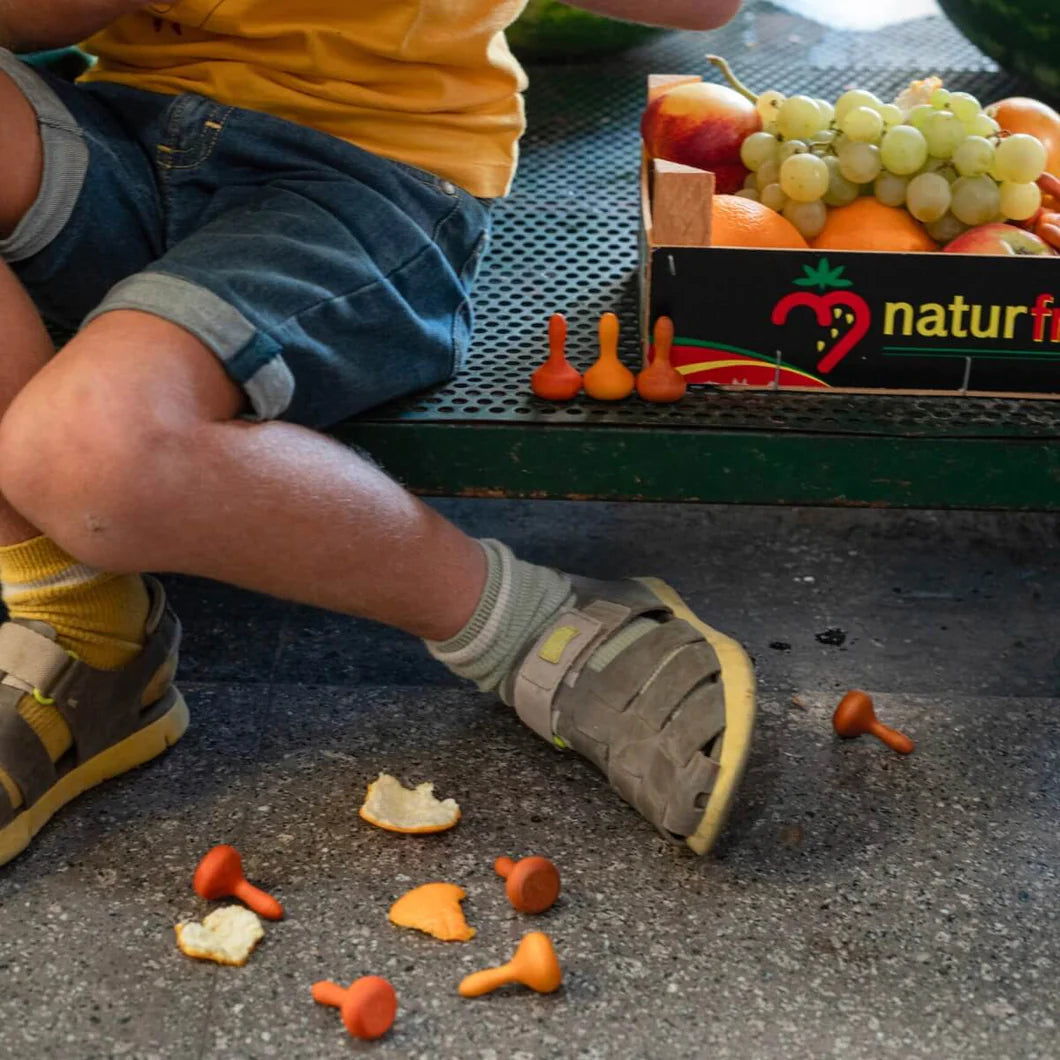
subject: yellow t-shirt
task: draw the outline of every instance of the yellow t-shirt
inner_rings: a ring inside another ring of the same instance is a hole
[[[121,18],[82,45],[99,59],[82,80],[107,80],[161,93],[197,92],[223,103],[259,110],[327,132],[371,151],[435,173],[482,197],[498,197],[509,192],[525,122],[522,95],[527,78],[508,48],[503,31],[519,14],[527,0],[181,0],[158,4]]]

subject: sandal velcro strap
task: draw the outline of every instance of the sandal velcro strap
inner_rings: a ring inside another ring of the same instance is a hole
[[[513,699],[517,714],[526,725],[547,740],[553,739],[552,703],[561,682],[573,683],[584,662],[601,641],[622,625],[630,614],[630,608],[605,601],[594,601],[583,609],[571,608],[561,613],[535,643],[518,669],[513,688]]]
[[[501,698],[515,708],[522,721],[557,746],[580,754],[603,773],[614,789],[669,839],[702,855],[712,846],[726,820],[736,785],[746,766],[755,712],[753,667],[739,643],[702,622],[669,585],[654,577],[604,582],[571,576],[572,597],[562,612],[554,617],[500,688]]]
[[[638,650],[626,650],[600,673],[586,672],[584,676],[593,697],[615,712],[623,712],[633,699],[644,692],[653,670],[661,668],[679,651],[689,645],[701,643],[703,638],[693,627],[682,621],[670,621],[661,624],[632,646]],[[665,689],[665,684],[655,689]]]
[[[536,706],[536,730],[547,719],[546,736],[577,751],[596,765],[619,793],[659,828],[674,837],[692,835],[702,819],[705,802],[714,786],[720,766],[708,753],[726,725],[724,690],[720,681],[721,667],[717,655],[697,627],[664,613],[656,627],[640,636],[600,670],[586,664],[603,639],[637,615],[659,610],[635,599],[636,588],[622,595],[629,614],[606,632],[591,635],[587,624],[553,668],[564,672],[559,678],[535,661],[557,631],[605,601],[579,599],[580,607],[556,620],[540,639],[523,666],[531,675],[542,673],[552,678],[547,685],[542,681],[536,704],[531,684],[516,684],[515,706],[525,722]],[[622,592],[622,583],[607,587],[612,601]],[[522,696],[531,691],[530,711]]]
[[[14,622],[7,622],[0,626],[0,671],[8,674],[45,695],[50,695],[53,684],[70,664],[73,658],[53,639],[25,625]]]
[[[0,766],[10,775],[21,791],[24,804],[31,805],[52,786],[56,777],[55,767],[45,747],[34,730],[18,712],[17,706],[25,692],[13,686],[0,686]],[[15,816],[5,789],[0,785],[0,828]]]
[[[77,660],[66,670],[54,687],[55,705],[71,730],[79,761],[85,761],[128,736],[139,727],[143,693],[160,667],[176,653],[180,638],[180,624],[172,610],[165,606],[158,614],[155,629],[147,637],[140,653],[130,663],[118,670],[108,671],[96,670]],[[104,710],[98,704],[107,704]]]
[[[601,671],[583,670],[577,691],[559,693],[557,732],[563,740],[598,765],[621,796],[659,827],[679,837],[693,833],[702,815],[702,801],[713,788],[719,767],[705,752],[725,728],[725,706],[716,653],[693,627],[676,619],[643,636]]]
[[[144,575],[149,601],[142,648],[118,670],[94,669],[57,640],[60,632],[47,623],[12,617],[0,632],[0,866],[21,852],[55,812],[86,789],[155,757],[182,736],[189,722],[186,704],[172,681],[177,665],[181,624],[166,603],[164,589],[156,579]],[[66,721],[73,745],[56,749],[43,725],[57,726],[56,712]]]
[[[598,767],[617,791],[668,837],[695,847],[691,839],[707,834],[728,795],[718,776],[731,777],[732,754],[725,760],[728,722],[727,686],[717,643],[734,643],[701,624],[674,593],[679,610],[670,604],[670,598],[640,580],[604,582],[572,577],[573,604],[550,621],[501,692],[527,726],[558,746],[571,748]],[[652,618],[625,638],[619,631],[641,616]],[[730,661],[730,669],[739,684],[742,671]],[[609,642],[612,648],[605,655],[597,654]]]

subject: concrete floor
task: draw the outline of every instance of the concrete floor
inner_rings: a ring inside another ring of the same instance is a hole
[[[81,797],[0,875],[0,1056],[26,1058],[491,1057],[826,1057],[1051,1058],[1060,1055],[1058,879],[1060,788],[1060,516],[726,508],[547,502],[443,501],[439,506],[475,534],[504,537],[525,556],[601,576],[651,572],[672,579],[704,617],[743,640],[758,664],[761,720],[741,803],[715,856],[699,861],[668,846],[583,763],[542,743],[489,697],[458,685],[409,638],[374,626],[187,579],[166,579],[187,631],[181,674],[194,726],[165,758]],[[218,841],[240,847],[250,876],[284,900],[288,911],[242,970],[193,961],[176,951],[172,924],[211,908],[191,892],[191,874],[201,853]],[[356,816],[366,783],[383,769],[413,781],[432,780],[464,808],[461,826],[443,836],[412,838],[378,832]],[[506,959],[523,932],[538,927],[552,934],[567,975],[561,992],[544,998],[514,988],[471,1002],[455,994],[463,974]],[[308,987],[319,977],[348,981],[367,972],[390,977],[400,997],[399,1019],[389,1037],[372,1045],[351,1042],[334,1011],[314,1005]],[[476,940],[448,944],[390,926],[385,910],[401,892],[435,878],[463,884]],[[564,873],[565,897],[543,918],[524,918],[509,909],[490,863],[499,854],[548,854]],[[915,753],[903,759],[870,739],[841,742],[830,732],[830,711],[849,686],[870,690],[882,716],[918,741]]]

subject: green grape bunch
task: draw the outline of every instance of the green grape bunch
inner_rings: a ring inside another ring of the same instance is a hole
[[[938,241],[949,241],[970,228],[989,223],[1027,221],[1042,206],[1038,181],[1045,169],[1047,156],[1043,143],[1028,134],[1007,135],[971,93],[947,90],[937,77],[912,82],[894,101],[886,102],[868,90],[850,89],[833,102],[803,94],[787,96],[773,89],[753,96],[763,128],[744,139],[739,157],[750,173],[739,195],[753,199],[787,218],[810,241],[825,225],[828,209],[847,205],[862,195],[873,195],[885,206],[906,209]],[[741,89],[724,62],[708,56]]]

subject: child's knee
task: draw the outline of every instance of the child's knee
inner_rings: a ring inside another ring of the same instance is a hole
[[[16,397],[0,421],[0,492],[16,511],[83,561],[115,570],[114,562],[120,559],[120,541],[124,526],[139,525],[164,461],[183,443],[179,432],[140,398],[134,387],[107,379],[104,368],[90,377],[83,365],[64,371],[56,365],[39,373]]]

